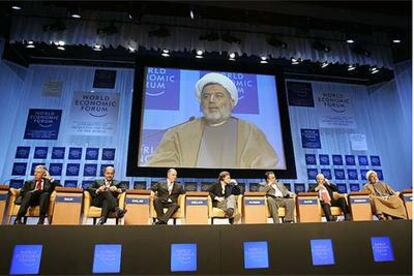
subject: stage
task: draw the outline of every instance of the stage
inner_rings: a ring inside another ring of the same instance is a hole
[[[3,255],[0,259],[0,274],[9,274],[14,244],[43,244],[43,249],[40,270],[40,274],[58,275],[63,274],[91,274],[95,244],[104,244],[113,243],[122,245],[121,266],[121,274],[170,274],[170,247],[172,243],[197,243],[197,271],[184,274],[274,274],[278,275],[299,274],[344,274],[349,275],[376,274],[412,274],[412,222],[408,220],[390,221],[319,223],[235,225],[207,225],[191,226],[187,225],[133,226],[50,226],[24,225],[14,226],[10,225],[0,226],[0,251]],[[244,241],[268,241],[269,269],[244,269],[243,246]],[[332,239],[335,265],[313,266],[310,245],[311,239]],[[370,238],[384,236],[390,237],[394,255],[394,262],[374,262]]]

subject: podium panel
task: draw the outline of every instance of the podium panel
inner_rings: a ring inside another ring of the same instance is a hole
[[[266,208],[268,208],[266,201],[266,193],[262,192],[245,192],[243,199],[243,222],[247,224],[267,223],[267,212]]]
[[[406,209],[407,213],[409,219],[412,219],[412,190],[403,190],[401,194],[404,202],[405,204]]]
[[[299,193],[296,200],[297,206],[297,214],[298,214],[297,218],[298,222],[321,222],[321,210],[319,202],[318,193],[314,192],[308,192],[306,193]]]
[[[209,192],[187,192],[185,201],[186,215],[185,220],[186,224],[208,224],[208,200]]]
[[[56,225],[79,225],[80,223],[82,202],[83,196],[83,190],[80,188],[76,188],[56,187],[56,196],[55,203],[53,211],[53,218],[51,224]]]
[[[353,221],[367,221],[372,220],[372,210],[369,195],[369,193],[365,192],[352,192],[349,196],[349,200],[348,200],[350,207]]]
[[[8,185],[0,185],[0,224],[2,224],[4,217],[5,212],[7,208],[7,202],[9,187]]]
[[[128,190],[126,194],[125,207],[128,211],[124,218],[124,224],[129,225],[142,225],[151,224],[150,213],[150,205],[151,201],[150,199],[151,191],[147,190],[142,190],[136,189],[138,190]]]

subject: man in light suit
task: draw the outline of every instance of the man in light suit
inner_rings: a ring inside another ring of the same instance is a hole
[[[154,205],[155,210],[157,214],[157,220],[156,224],[167,224],[169,220],[180,207],[178,204],[178,199],[179,195],[185,193],[183,186],[176,182],[177,175],[177,171],[172,168],[167,171],[167,179],[160,181],[154,185],[151,189],[155,194]],[[169,208],[165,214],[164,212],[164,208]],[[185,208],[182,205],[181,208]]]
[[[16,199],[15,203],[20,205],[14,224],[23,224],[21,219],[25,216],[27,211],[30,206],[35,206],[39,205],[40,210],[40,214],[38,222],[39,225],[43,225],[46,217],[49,205],[50,197],[56,186],[60,186],[59,182],[54,180],[49,174],[45,166],[43,165],[39,165],[35,167],[34,176],[34,180],[26,181],[20,192],[20,196]]]
[[[267,201],[270,213],[273,219],[274,223],[279,223],[278,207],[285,207],[286,212],[285,217],[285,223],[292,223],[294,220],[294,210],[295,206],[293,198],[294,193],[288,191],[284,184],[278,181],[275,176],[274,172],[270,171],[265,173],[266,181],[261,183],[260,182],[259,192],[265,192],[267,197]]]
[[[105,224],[110,213],[111,212],[116,212],[117,218],[122,218],[127,211],[120,208],[118,206],[117,198],[119,194],[125,192],[127,187],[121,182],[114,180],[115,170],[113,166],[107,166],[104,171],[104,179],[100,180],[96,180],[94,183],[89,186],[87,190],[90,194],[92,198],[92,205],[98,207],[102,208],[101,216],[98,222],[98,225],[102,225]]]

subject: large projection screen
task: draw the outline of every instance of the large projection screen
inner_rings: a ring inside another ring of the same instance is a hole
[[[183,59],[158,59],[154,58],[150,60],[140,59],[136,67],[134,95],[131,117],[128,166],[127,176],[163,176],[167,168],[177,168],[181,177],[216,177],[219,171],[228,170],[235,173],[234,177],[262,177],[264,171],[273,170],[281,177],[296,178],[288,111],[282,73],[274,68],[262,66],[244,66],[229,62],[200,62]]]

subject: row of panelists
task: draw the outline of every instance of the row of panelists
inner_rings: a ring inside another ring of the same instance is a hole
[[[45,166],[40,165],[35,168],[33,180],[26,181],[21,189],[10,188],[11,194],[8,211],[8,222],[15,215],[14,224],[25,224],[33,209],[38,208],[39,224],[44,224],[47,217],[50,224],[55,195],[55,188],[61,186],[59,182],[52,177]],[[98,225],[104,225],[110,216],[121,220],[127,212],[125,205],[125,195],[127,188],[123,183],[115,180],[115,167],[108,166],[105,170],[103,179],[97,180],[87,188],[84,194],[84,201],[88,201],[87,205],[92,205],[99,213]],[[362,191],[369,197],[369,204],[373,213],[379,220],[402,219],[408,219],[408,209],[412,208],[402,198],[400,193],[393,190],[391,186],[379,180],[376,171],[368,171],[366,177],[368,181],[363,187]],[[300,214],[296,215],[298,204],[295,193],[289,191],[283,183],[277,180],[275,174],[270,171],[265,174],[265,181],[260,184],[258,193],[252,193],[256,196],[263,196],[267,214],[272,218],[274,223],[279,223],[281,216],[284,223],[293,223],[297,221],[305,221],[300,219]],[[243,204],[241,190],[236,180],[232,179],[229,172],[223,170],[219,175],[216,183],[209,188],[207,198],[213,214],[209,214],[209,217],[218,217],[227,218],[231,224],[241,222]],[[169,169],[165,180],[160,181],[151,187],[151,191],[147,191],[150,199],[151,210],[155,211],[154,224],[166,224],[180,209],[185,210],[185,191],[182,184],[177,183],[177,170]],[[351,211],[347,195],[339,192],[336,185],[327,180],[323,174],[317,174],[316,183],[307,194],[316,197],[319,207],[319,217],[323,214],[327,221],[336,221],[339,213],[346,220],[352,220],[355,214]],[[333,214],[332,210],[339,210],[339,212]],[[302,202],[306,205],[306,201]]]

